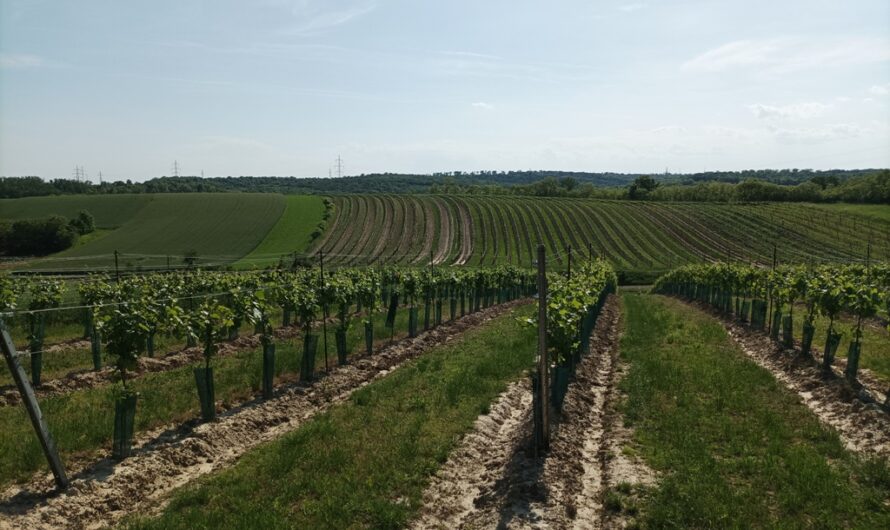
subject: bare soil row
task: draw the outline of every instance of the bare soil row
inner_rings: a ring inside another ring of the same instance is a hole
[[[152,513],[163,507],[167,495],[173,490],[201,476],[230,465],[248,450],[297,428],[315,415],[348,398],[353,391],[390,372],[406,362],[474,327],[496,318],[522,302],[517,301],[480,311],[421,334],[417,338],[399,341],[371,356],[363,356],[351,364],[332,369],[330,374],[309,385],[299,383],[280,387],[273,399],[267,401],[251,400],[222,413],[215,423],[172,425],[139,436],[133,456],[119,463],[108,459],[71,465],[72,486],[64,492],[57,491],[50,475],[38,477],[28,485],[10,488],[0,496],[0,528],[97,528],[113,524],[128,515]]]

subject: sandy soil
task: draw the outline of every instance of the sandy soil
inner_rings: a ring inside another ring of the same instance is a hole
[[[493,404],[489,413],[478,418],[472,431],[466,435],[434,478],[424,494],[424,506],[419,517],[412,524],[412,528],[459,528],[476,510],[477,499],[494,485],[502,476],[507,464],[531,428],[530,422],[532,395],[530,381],[513,382]]]
[[[630,441],[630,431],[623,427],[617,407],[616,378],[620,316],[617,298],[611,297],[594,329],[591,353],[579,364],[561,413],[554,423],[550,453],[536,458],[530,449],[532,395],[529,383],[525,381],[512,384],[496,401],[489,414],[480,416],[473,429],[461,442],[434,478],[424,494],[424,504],[417,519],[411,525],[415,528],[612,528],[623,526],[623,521],[604,513],[602,500],[606,488],[619,482],[651,483],[653,476],[642,464],[622,454],[621,448]]]
[[[194,425],[172,425],[138,437],[133,456],[119,463],[104,459],[79,469],[70,466],[71,486],[66,492],[56,492],[50,474],[38,478],[29,485],[10,488],[0,496],[0,528],[98,528],[111,525],[128,515],[136,513],[153,513],[162,508],[169,493],[196,478],[230,465],[248,450],[297,428],[315,415],[344,400],[354,391],[434,347],[453,339],[466,330],[491,320],[524,302],[518,301],[487,309],[421,334],[416,338],[402,340],[369,357],[363,357],[346,366],[338,367],[310,386],[296,384],[279,387],[273,399],[266,401],[253,400],[222,414],[216,422]]]

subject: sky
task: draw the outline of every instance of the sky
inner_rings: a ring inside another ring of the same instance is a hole
[[[532,169],[670,173],[771,168],[843,168],[890,167],[890,3],[885,0],[563,1],[488,0],[435,2],[418,0],[155,0],[151,2],[3,0],[0,4],[0,176],[72,177],[80,165],[91,180],[144,179],[171,174],[176,160],[183,175],[235,175],[328,176],[341,156],[343,174]]]

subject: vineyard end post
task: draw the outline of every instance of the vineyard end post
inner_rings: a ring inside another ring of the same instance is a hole
[[[567,251],[567,278],[571,280],[571,276],[572,254],[572,246],[568,244]]]
[[[24,403],[31,421],[55,479],[57,486],[61,489],[65,489],[70,485],[62,462],[56,448],[47,424],[42,414],[32,387],[24,370],[18,361],[13,340],[4,325],[0,321],[0,346],[16,385]]]
[[[539,356],[538,375],[540,388],[540,397],[539,401],[541,409],[540,416],[542,420],[540,428],[540,438],[542,445],[539,449],[545,452],[549,447],[550,432],[549,397],[550,393],[549,388],[549,364],[546,335],[547,315],[547,297],[548,293],[546,273],[545,248],[542,244],[538,246],[537,274],[538,290],[538,352]]]
[[[327,329],[328,309],[326,303],[322,303],[322,316],[323,342],[324,350],[325,372],[327,374],[329,370],[328,363],[328,352]],[[320,282],[320,287],[324,289],[325,279],[324,270],[323,251],[319,251]]]

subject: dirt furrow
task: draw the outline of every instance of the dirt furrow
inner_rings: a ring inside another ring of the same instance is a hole
[[[480,416],[475,423],[473,430],[465,436],[424,492],[424,505],[418,518],[412,522],[411,527],[418,529],[441,528],[446,529],[462,527],[468,518],[476,509],[477,498],[503,476],[512,455],[516,452],[523,437],[530,429],[530,418],[532,402],[531,384],[527,381],[513,382],[498,398],[488,414]]]
[[[357,241],[350,246],[347,258],[339,260],[349,265],[369,260],[368,248],[371,237],[375,234],[375,227],[382,223],[381,217],[385,216],[383,203],[379,196],[373,196],[366,199],[366,209],[364,217],[361,218],[361,223],[360,234]]]
[[[410,264],[427,263],[431,256],[431,251],[435,236],[436,226],[435,209],[430,198],[423,198],[421,199],[416,199],[421,208],[424,227],[424,233],[422,242],[422,246],[417,255],[412,258]]]
[[[139,440],[134,455],[120,463],[104,460],[85,469],[75,470],[70,489],[60,493],[54,490],[50,475],[24,488],[13,488],[4,493],[0,502],[0,528],[98,528],[113,524],[133,513],[153,513],[160,509],[170,491],[201,476],[230,465],[248,450],[297,428],[315,415],[348,398],[352,391],[392,371],[402,364],[472,328],[491,320],[523,302],[518,301],[487,309],[421,334],[417,338],[402,340],[372,356],[359,359],[352,364],[337,368],[311,386],[295,385],[280,388],[273,399],[264,402],[252,401],[221,415],[217,421],[183,429],[172,427],[159,436]]]
[[[377,234],[378,240],[371,252],[368,258],[368,263],[374,263],[380,259],[387,243],[390,239],[395,213],[397,206],[395,206],[392,197],[384,196],[380,198],[383,202],[383,225],[379,233]]]
[[[473,237],[473,232],[472,219],[466,203],[462,200],[455,200],[460,216],[460,235],[461,249],[458,257],[454,264],[457,265],[465,265],[470,258],[473,252],[473,247],[472,243]]]
[[[578,366],[563,407],[553,426],[550,450],[545,456],[535,457],[530,448],[531,422],[531,398],[527,383],[515,383],[498,400],[490,416],[480,417],[473,432],[466,437],[436,477],[425,494],[425,505],[414,525],[419,528],[600,528],[604,519],[602,504],[603,491],[616,459],[612,455],[618,448],[611,440],[612,425],[616,424],[617,411],[611,404],[616,386],[614,375],[617,359],[620,316],[617,298],[612,296],[606,304],[593,333],[591,354],[586,356]],[[502,407],[517,402],[516,410],[508,413]]]
[[[737,323],[719,317],[713,312],[703,309],[696,304],[692,304],[718,318],[734,341],[750,359],[769,372],[787,388],[798,395],[804,403],[820,420],[823,424],[831,427],[838,433],[847,449],[864,454],[890,457],[890,415],[882,411],[878,405],[870,403],[866,396],[850,387],[844,379],[834,373],[825,374],[814,359],[793,350],[784,350],[767,336]]]
[[[447,207],[441,198],[435,197],[431,199],[438,210],[439,220],[439,224],[438,235],[439,233],[438,247],[435,252],[433,263],[438,264],[443,263],[449,254],[453,240],[453,235],[452,224],[453,220]]]

